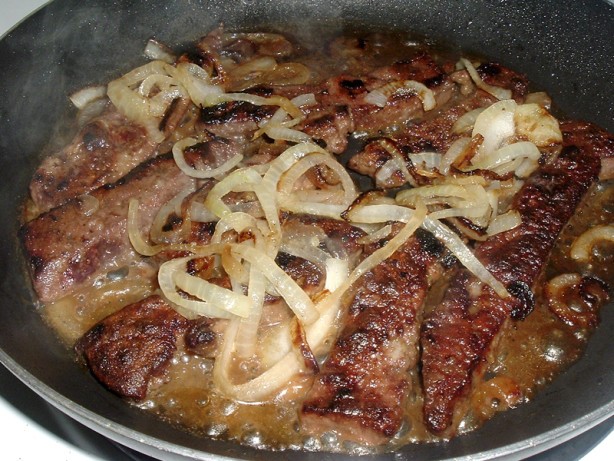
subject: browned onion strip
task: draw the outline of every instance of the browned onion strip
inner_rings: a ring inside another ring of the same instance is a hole
[[[595,327],[598,323],[599,319],[598,315],[601,304],[608,299],[607,290],[603,283],[594,278],[584,277],[577,273],[566,273],[555,277],[546,284],[545,291],[550,311],[566,324],[583,328]]]
[[[614,241],[614,225],[610,224],[611,225],[602,225],[594,227],[585,232],[574,241],[570,250],[571,257],[576,260],[585,262],[589,261],[591,252],[594,245],[599,241],[605,240],[608,241]]]

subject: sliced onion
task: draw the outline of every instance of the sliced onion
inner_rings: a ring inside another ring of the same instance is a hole
[[[558,120],[549,113],[543,106],[536,104],[525,104],[517,106],[514,116],[517,134],[525,137],[534,144],[539,147],[545,147],[557,144],[561,144],[563,140]]]
[[[382,108],[386,106],[388,100],[388,96],[383,93],[377,89],[373,90],[366,95],[364,99],[365,102],[376,106]]]
[[[501,215],[495,216],[486,230],[486,234],[489,236],[508,231],[520,225],[522,222],[520,214],[515,210],[511,210],[506,213]]]
[[[207,208],[206,208],[204,204],[197,201],[191,201],[189,208],[189,214],[191,221],[196,222],[204,222],[202,223],[218,221],[219,217]]]
[[[573,243],[570,250],[571,257],[575,260],[586,262],[590,260],[592,248],[598,241],[614,241],[614,225],[599,225],[588,230],[578,237]]]
[[[293,118],[298,118],[303,115],[299,108],[290,101],[289,99],[282,96],[275,95],[268,97],[264,97],[247,93],[225,93],[219,95],[213,100],[209,102],[209,105],[218,104],[223,102],[238,101],[247,102],[254,105],[263,106],[278,106],[282,108]]]
[[[309,154],[318,153],[329,155],[329,153],[320,147],[312,143],[305,142],[298,144],[287,149],[280,155],[270,162],[268,170],[263,178],[263,182],[268,189],[273,192],[276,193],[282,176],[298,161]]]
[[[314,322],[320,316],[312,301],[296,282],[277,265],[274,260],[265,253],[255,248],[244,245],[232,245],[232,251],[258,269],[273,285],[277,291],[284,299],[290,308],[304,325],[308,325]]]
[[[205,207],[220,218],[228,214],[233,212],[223,201],[223,197],[229,193],[238,189],[247,186],[253,188],[263,180],[260,175],[254,170],[247,168],[243,168],[234,171],[229,174],[222,180],[215,185],[208,194],[205,200]]]
[[[144,55],[148,58],[152,60],[160,60],[165,62],[169,64],[173,64],[176,58],[171,49],[170,48],[154,39],[149,39],[144,50]]]
[[[234,315],[242,317],[247,317],[251,308],[251,304],[248,297],[230,290],[211,283],[199,277],[193,276],[181,270],[175,272],[173,279],[177,288],[199,299],[204,302],[215,306]]]
[[[440,161],[439,170],[442,175],[447,175],[451,167],[457,160],[466,150],[471,142],[471,138],[467,137],[463,137],[454,141],[443,156]]]
[[[273,70],[277,66],[277,62],[273,57],[267,56],[262,56],[243,63],[233,69],[229,72],[229,76],[234,80],[247,80],[255,78],[263,72]]]
[[[261,402],[267,400],[274,393],[287,386],[290,378],[300,373],[304,370],[304,365],[298,358],[296,353],[289,352],[273,366],[255,378],[244,383],[234,383],[230,376],[229,368],[233,361],[234,347],[240,324],[240,320],[233,320],[226,329],[222,349],[214,364],[213,379],[217,388],[227,396],[241,402]]]
[[[184,219],[179,231],[171,232],[164,231],[163,229],[166,224],[171,213],[181,216],[181,206],[186,197],[195,191],[193,186],[187,188],[179,193],[164,205],[160,209],[154,218],[150,232],[150,238],[153,242],[160,243],[179,243],[178,240],[184,239],[186,233],[189,232],[190,224],[190,219]]]
[[[223,92],[223,89],[218,85],[213,84],[212,80],[208,73],[201,67],[193,63],[179,63],[174,73],[175,78],[181,83],[188,93],[193,103],[198,106],[207,106],[215,104],[217,100]]]
[[[179,141],[174,144],[172,149],[173,157],[177,165],[181,170],[185,174],[191,177],[202,179],[209,178],[218,177],[225,174],[237,166],[243,159],[243,155],[237,154],[227,160],[220,166],[206,170],[196,169],[189,165],[186,161],[184,155],[184,150],[189,147],[199,144],[200,141],[194,138],[188,137]]]
[[[281,195],[280,200],[283,203],[285,197],[290,197],[293,193],[293,188],[296,181],[306,173],[310,169],[319,165],[323,165],[332,170],[341,183],[342,189],[342,200],[340,204],[347,208],[357,197],[356,186],[344,167],[333,157],[327,153],[314,152],[307,155],[296,161],[280,179],[277,187]],[[303,194],[300,191],[298,195]]]
[[[515,131],[514,114],[518,104],[513,100],[502,100],[493,104],[480,113],[476,120],[472,133],[472,138],[479,134],[483,137],[483,142],[480,147],[479,152],[474,158],[477,162],[482,155],[487,155],[499,148],[505,139],[514,135]]]
[[[534,143],[527,141],[518,142],[504,146],[488,154],[482,155],[477,159],[475,157],[472,161],[472,168],[493,170],[499,174],[504,174],[511,171],[517,170],[517,176],[523,178],[531,174],[537,166],[541,153]],[[530,160],[530,163],[523,163],[524,159]],[[521,165],[524,167],[518,171]]]
[[[349,268],[348,261],[344,259],[334,258],[327,258],[325,266],[326,266],[326,276],[325,289],[332,292],[341,286],[348,277],[349,273]]]
[[[552,105],[552,100],[549,95],[545,92],[532,92],[527,95],[525,99],[525,104],[537,104],[543,107],[547,110],[550,110]]]
[[[508,298],[510,295],[504,285],[491,274],[481,262],[477,259],[473,253],[454,232],[437,220],[426,217],[423,223],[423,227],[444,243],[447,248],[457,257],[462,264],[482,282],[491,287],[500,298]]]
[[[347,208],[346,206],[333,204],[313,202],[308,202],[301,200],[291,198],[285,200],[283,203],[283,209],[296,214],[309,214],[317,216],[326,217],[339,220],[342,214]]]
[[[418,153],[408,154],[408,158],[412,161],[413,165],[416,167],[424,166],[425,169],[430,170],[437,169],[439,168],[442,155],[436,152],[420,152]]]
[[[413,234],[417,228],[421,226],[426,218],[426,208],[423,204],[418,204],[415,210],[395,205],[373,205],[365,207],[373,211],[375,206],[378,212],[387,212],[391,215],[394,215],[395,221],[404,222],[404,227],[385,245],[374,252],[362,261],[352,272],[344,284],[337,290],[343,292],[348,289],[363,275],[388,258],[402,246]],[[357,214],[367,220],[379,220],[375,217],[369,218],[364,211]]]
[[[487,84],[481,79],[477,71],[471,62],[465,58],[461,58],[460,61],[467,70],[471,78],[477,87],[490,94],[500,100],[504,100],[512,98],[512,91],[508,89],[503,88]]]
[[[256,352],[259,325],[262,315],[265,296],[265,279],[263,274],[255,268],[251,268],[250,271],[248,287],[248,296],[251,303],[251,307],[248,316],[241,320],[234,343],[236,352],[239,357],[248,358],[253,357]]]
[[[129,119],[144,126],[154,142],[161,142],[165,137],[159,128],[159,121],[172,101],[178,97],[187,97],[182,86],[177,82],[175,86],[172,77],[175,73],[175,68],[162,61],[153,61],[145,65],[132,70],[123,76],[109,83],[107,87],[107,94],[110,100],[121,113]],[[139,88],[148,77],[163,78],[166,86],[150,98],[149,95],[139,93]]]
[[[358,239],[358,243],[362,245],[366,245],[377,242],[384,239],[388,237],[392,231],[392,225],[388,224],[379,229],[367,234],[364,236]]]
[[[129,202],[127,224],[128,233],[129,239],[134,249],[140,254],[146,256],[152,256],[157,254],[165,248],[165,245],[151,245],[145,242],[141,234],[138,219],[138,200],[132,198]]]
[[[297,96],[291,99],[292,104],[293,104],[298,107],[311,106],[317,104],[317,101],[314,93],[306,93]]]
[[[462,134],[468,131],[473,129],[475,123],[479,115],[483,112],[485,108],[478,108],[468,112],[464,114],[456,120],[452,127],[452,132],[456,134]]]
[[[389,179],[395,171],[400,171],[402,174],[405,182],[411,182],[413,178],[410,173],[405,162],[405,158],[403,154],[391,140],[383,138],[385,139],[379,139],[378,144],[391,155],[391,159],[386,162],[376,173],[376,181],[379,175],[379,181],[385,181]],[[385,170],[380,172],[379,170]]]
[[[158,280],[160,288],[165,297],[172,303],[180,308],[182,314],[190,318],[197,316],[204,316],[214,318],[231,318],[234,316],[229,311],[221,308],[216,304],[199,300],[187,299],[183,297],[178,293],[175,278],[178,273],[185,273],[187,262],[193,257],[186,257],[173,259],[162,264],[158,272]],[[219,246],[209,246],[208,251],[209,255],[218,253],[223,249]],[[207,256],[207,253],[202,254]]]
[[[106,97],[107,93],[107,86],[89,86],[78,91],[70,95],[69,98],[75,107],[80,110],[82,109],[91,103]]]
[[[410,92],[416,94],[422,103],[424,111],[430,111],[436,107],[436,102],[433,91],[422,83],[412,80],[408,80],[401,82],[392,82],[370,92],[365,97],[365,102],[381,107],[386,105],[388,100],[392,95],[403,92]]]
[[[253,136],[257,137],[265,133],[270,139],[287,141],[295,143],[307,142],[311,141],[311,137],[304,132],[286,127],[279,124],[267,124]]]

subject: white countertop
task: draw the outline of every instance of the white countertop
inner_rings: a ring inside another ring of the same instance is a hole
[[[30,391],[15,381],[3,367],[0,371],[0,426],[2,459],[8,461],[61,461],[83,461],[120,460],[122,455],[114,446],[105,447],[105,439],[72,421],[49,406]],[[47,2],[43,0],[0,0],[0,37],[23,18]],[[588,454],[583,457],[581,461],[599,461],[612,458],[614,451],[614,433],[612,433]],[[3,391],[7,386],[18,387],[19,403],[15,402],[16,393]],[[24,401],[28,401],[28,405],[24,405]],[[70,426],[68,431],[65,426]]]

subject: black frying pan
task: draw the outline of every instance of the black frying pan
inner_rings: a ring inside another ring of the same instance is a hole
[[[77,365],[71,352],[65,349],[41,321],[22,266],[16,239],[19,206],[25,197],[27,185],[57,120],[70,110],[66,95],[90,83],[103,83],[143,61],[140,54],[147,39],[153,36],[174,47],[184,46],[223,21],[229,29],[281,29],[293,23],[292,31],[309,37],[311,23],[326,23],[340,31],[360,27],[409,30],[437,41],[450,42],[467,52],[485,55],[522,72],[553,96],[561,112],[574,118],[590,120],[614,132],[614,65],[614,5],[604,1],[572,0],[510,1],[406,0],[372,1],[350,0],[280,0],[198,1],[57,0],[29,19],[0,42],[0,223],[3,237],[0,264],[0,361],[46,400],[93,429],[131,447],[157,457],[215,459],[340,459],[335,455],[299,453],[270,453],[196,437],[129,406],[107,391]],[[601,325],[591,341],[585,357],[529,404],[497,416],[478,431],[444,444],[407,446],[397,455],[382,455],[382,459],[436,459],[468,456],[516,458],[539,452],[566,440],[614,414],[614,358],[609,343],[614,324],[612,305],[605,307]]]

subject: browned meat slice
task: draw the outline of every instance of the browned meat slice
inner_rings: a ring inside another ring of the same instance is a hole
[[[408,372],[418,362],[419,318],[429,283],[440,266],[436,263],[442,252],[440,244],[427,234],[420,232],[390,257],[364,276],[357,282],[343,329],[314,384],[302,406],[301,417],[302,426],[307,431],[320,434],[330,430],[337,432],[344,439],[370,445],[383,444],[396,434],[402,426],[405,402],[411,385]]]
[[[561,122],[561,128],[567,143],[572,144],[584,144],[588,148],[592,149],[601,159],[601,165],[600,180],[605,180],[614,179],[614,135],[593,124],[585,122],[569,121]]]
[[[139,202],[139,213],[143,229],[149,229],[155,215],[161,206],[181,191],[193,186],[193,180],[182,173],[171,157],[162,156],[145,163],[117,182],[95,190],[86,198],[81,197],[70,201],[41,215],[21,228],[20,235],[32,275],[34,287],[42,302],[48,302],[73,292],[83,285],[92,281],[99,275],[118,268],[137,258],[128,239],[127,224],[128,201],[135,197]]]
[[[422,83],[433,91],[437,107],[444,105],[455,95],[456,86],[430,56],[422,54],[412,59],[377,69],[367,76],[359,78],[346,76],[341,76],[331,79],[327,82],[321,95],[316,95],[319,102],[325,106],[336,105],[344,105],[348,107],[352,116],[356,130],[371,133],[377,133],[382,130],[388,130],[404,125],[410,121],[422,118],[425,114],[422,101],[414,94],[410,92],[398,92],[390,96],[385,106],[381,107],[366,102],[365,98],[370,91],[380,88],[389,83],[413,80]]]
[[[223,138],[245,140],[250,139],[253,134],[258,128],[258,123],[272,116],[278,108],[277,106],[259,106],[246,102],[235,102],[233,101],[219,104],[211,107],[202,108],[197,130],[204,130]]]
[[[317,111],[311,112],[308,117],[298,128],[308,134],[318,143],[331,152],[337,154],[343,153],[347,147],[348,141],[348,137],[354,130],[354,125],[351,113],[346,106],[339,105]]]
[[[155,155],[157,146],[149,140],[143,127],[131,123],[116,111],[110,111],[88,123],[81,129],[71,143],[61,151],[44,159],[34,175],[30,186],[31,198],[42,213],[75,197],[117,180],[141,163]]]
[[[521,214],[522,224],[516,228],[489,238],[476,249],[476,256],[496,278],[505,284],[512,296],[502,300],[489,288],[481,284],[465,270],[459,272],[453,279],[443,300],[425,320],[421,333],[425,423],[431,431],[448,436],[452,434],[463,412],[463,405],[472,385],[484,372],[488,354],[510,319],[522,319],[531,312],[533,305],[532,289],[546,262],[559,233],[573,214],[584,195],[599,175],[599,160],[590,136],[583,136],[580,125],[563,125],[565,133],[565,145],[562,152],[556,160],[542,167],[529,178],[514,200],[513,207]]]
[[[129,305],[104,319],[89,330],[76,344],[76,351],[84,357],[89,368],[94,376],[110,390],[124,397],[140,400],[145,398],[151,379],[162,374],[167,367],[177,348],[177,338],[188,328],[188,321],[174,310],[160,296],[152,296],[133,304]]]
[[[426,151],[433,152],[445,153],[454,141],[467,133],[455,134],[452,129],[455,122],[464,114],[472,110],[482,107],[486,107],[497,101],[494,97],[481,90],[477,90],[466,95],[458,94],[440,111],[416,123],[408,124],[399,132],[387,137],[395,148],[405,159],[408,170],[414,177],[417,183],[424,181],[423,177],[416,175],[407,154]],[[349,160],[348,167],[357,172],[375,179],[378,171],[386,162],[392,158],[392,154],[380,144],[380,139],[375,139],[367,144],[364,148]],[[392,188],[399,187],[406,183],[406,179],[401,171],[397,171],[384,180],[377,181],[377,186],[381,188]]]
[[[488,84],[512,90],[512,96],[515,100],[520,101],[525,97],[528,91],[528,81],[525,75],[516,72],[497,63],[486,62],[480,65],[477,69],[477,71],[482,80]]]

